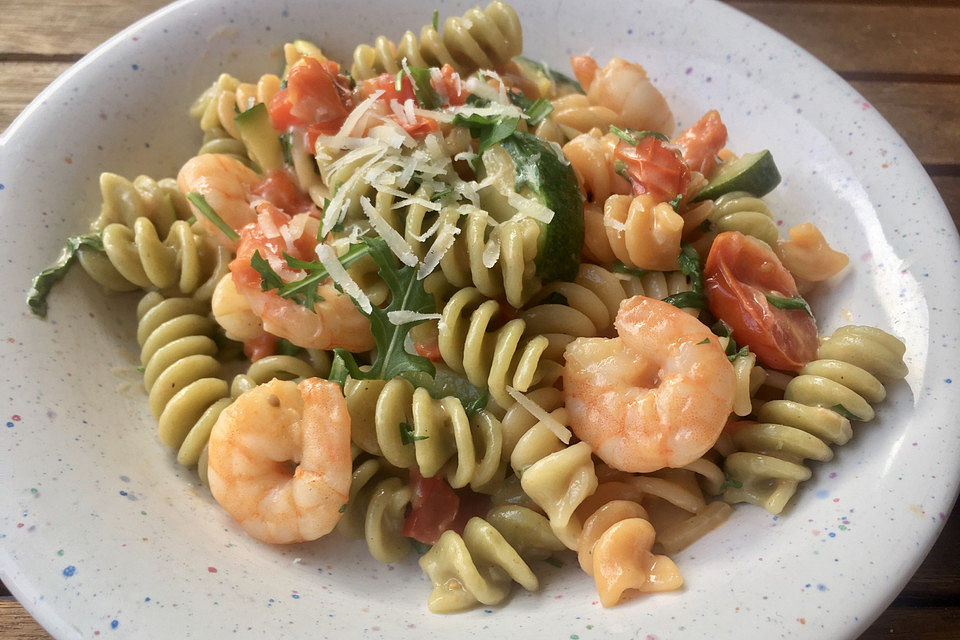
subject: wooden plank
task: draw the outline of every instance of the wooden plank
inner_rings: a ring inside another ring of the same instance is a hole
[[[860,636],[860,640],[945,640],[949,638],[957,638],[960,627],[960,607],[907,608],[899,607],[890,607]]]
[[[921,161],[926,164],[960,164],[960,84],[903,82],[853,81],[852,86],[867,98],[904,138]]]
[[[960,231],[960,176],[934,176],[933,181],[941,195],[951,215],[956,226]],[[960,531],[954,530],[951,535],[955,545],[952,553],[956,553],[956,545],[960,540]],[[960,508],[954,511],[953,520],[960,518]],[[960,554],[957,554],[954,559],[960,563]],[[942,542],[947,536],[946,532],[941,538]],[[958,581],[960,581],[960,574],[955,574]]]
[[[960,73],[960,24],[960,10],[955,6],[930,6],[905,3],[896,7],[865,4],[790,2],[760,3],[735,0],[729,4],[766,24],[799,44],[836,71],[845,72],[865,72],[937,74],[956,74]]]
[[[84,54],[123,28],[151,12],[167,4],[167,0],[95,0],[88,2],[77,2],[73,0],[46,0],[39,2],[28,0],[0,0],[0,13],[3,17],[3,28],[0,32],[0,54],[30,54],[45,55]]]
[[[33,98],[71,65],[69,63],[5,62],[0,62],[0,87],[4,87],[0,94],[0,132],[2,132]]]
[[[0,640],[51,640],[50,636],[43,629],[22,607],[16,600],[0,600]]]
[[[960,554],[956,554],[956,545],[960,537],[960,510],[956,510],[949,518],[938,540],[921,566],[895,601],[894,605],[917,605],[925,602],[934,601],[960,605]],[[950,187],[956,190],[955,196],[960,197],[960,178],[949,178],[954,182]]]

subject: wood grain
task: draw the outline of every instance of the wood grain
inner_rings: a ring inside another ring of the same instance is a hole
[[[0,131],[4,131],[10,123],[35,96],[71,65],[64,62],[0,62],[0,87],[4,87],[0,94]]]
[[[955,5],[941,6],[903,2],[892,6],[873,3],[854,4],[827,2],[754,2],[734,1],[729,4],[768,25],[802,46],[834,70],[840,72],[904,73],[957,76],[960,72],[960,40],[956,36],[960,31],[960,14]]]
[[[35,621],[15,600],[0,600],[0,640],[51,640],[50,636]]]

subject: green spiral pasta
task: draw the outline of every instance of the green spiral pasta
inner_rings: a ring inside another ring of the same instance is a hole
[[[542,336],[530,336],[523,319],[515,318],[498,327],[502,312],[501,304],[485,297],[476,288],[463,288],[453,295],[442,310],[438,328],[438,342],[440,354],[444,362],[454,370],[465,374],[471,383],[480,388],[489,389],[492,398],[501,407],[511,406],[514,402],[507,390],[507,385],[524,392],[536,385],[551,385],[562,374],[562,367],[557,361],[546,359],[544,354],[549,346],[549,340]]]
[[[771,247],[775,247],[779,236],[778,229],[772,213],[762,200],[746,192],[741,191],[727,193],[716,199],[714,208],[708,219],[713,229],[718,233],[729,231],[738,231],[746,235],[754,237],[764,242]]]
[[[538,591],[539,581],[518,551],[492,523],[479,517],[469,519],[462,535],[450,530],[444,532],[434,546],[420,559],[419,564],[431,579],[434,587],[428,599],[428,608],[434,613],[447,613],[465,610],[479,603],[493,605],[502,602],[509,594],[513,582],[519,583],[526,591]],[[534,527],[543,524],[531,518],[527,521]],[[523,539],[535,539],[536,534],[525,533]]]
[[[832,459],[833,453],[829,445],[843,445],[853,436],[850,420],[869,421],[875,416],[871,405],[884,401],[886,392],[883,382],[901,379],[907,374],[902,358],[906,348],[901,341],[879,329],[861,326],[844,326],[822,341],[818,360],[809,363],[786,386],[783,399],[764,403],[756,412],[758,422],[743,423],[731,433],[731,438],[738,451],[727,456],[724,467],[731,481],[723,495],[728,502],[747,502],[761,506],[774,514],[780,513],[795,492],[799,483],[811,477],[811,471],[803,464],[806,459],[825,461]]]
[[[502,442],[500,422],[490,413],[482,410],[472,417],[467,414],[460,400],[451,396],[435,400],[425,388],[415,388],[406,379],[380,380],[354,380],[348,378],[344,386],[344,393],[351,418],[351,438],[359,448],[373,455],[381,456],[392,466],[405,469],[417,466],[424,477],[440,475],[455,489],[469,485],[475,490],[482,489],[497,479]]]
[[[161,441],[177,450],[177,462],[188,468],[197,467],[201,479],[205,482],[207,441],[219,415],[237,396],[255,386],[277,378],[287,380],[301,379],[317,375],[324,363],[325,355],[315,354],[312,363],[290,356],[278,355],[265,357],[252,364],[245,373],[235,376],[230,386],[222,377],[217,345],[213,338],[217,326],[209,317],[209,304],[195,298],[177,297],[167,298],[156,292],[149,292],[140,302],[137,309],[138,323],[138,342],[141,347],[141,363],[144,368],[144,386],[148,393],[150,413],[158,420],[158,433]]]
[[[161,234],[166,234],[175,221],[188,219],[193,215],[188,202],[178,188],[176,180],[167,177],[158,181],[144,175],[138,176],[132,181],[111,172],[105,172],[100,175],[99,181],[102,203],[100,214],[91,224],[91,231],[101,231],[111,224],[118,223],[131,227],[138,218],[147,218],[155,225]]]
[[[413,494],[409,485],[393,474],[383,459],[373,458],[362,460],[355,458],[348,504],[336,528],[344,536],[355,539],[364,539],[373,557],[384,563],[397,562],[406,557],[410,550],[410,541],[401,532],[404,519]]]
[[[190,295],[205,301],[211,298],[217,283],[228,271],[230,255],[227,250],[214,244],[207,236],[195,233],[184,219],[173,222],[162,240],[158,232],[158,226],[147,217],[139,217],[129,226],[122,223],[109,223],[102,233],[104,253],[86,249],[80,256],[81,265],[94,280],[109,289],[117,291],[157,288],[171,295]]]
[[[421,29],[419,41],[412,31],[405,32],[398,46],[384,36],[378,37],[373,46],[362,44],[354,50],[351,76],[358,80],[371,78],[383,73],[395,73],[401,69],[401,61],[405,58],[410,66],[427,67],[441,67],[448,63],[463,77],[480,69],[494,69],[502,67],[522,51],[522,31],[518,16],[511,7],[499,1],[494,1],[481,11],[478,7],[468,11],[461,17],[447,17],[441,32],[429,24]]]

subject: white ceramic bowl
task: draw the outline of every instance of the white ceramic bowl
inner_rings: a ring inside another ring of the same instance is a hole
[[[542,593],[517,592],[506,606],[449,616],[431,615],[424,604],[430,586],[413,559],[389,568],[371,559],[363,545],[334,538],[287,548],[263,546],[244,536],[156,437],[135,369],[134,299],[105,296],[78,271],[56,288],[47,322],[32,318],[23,301],[31,277],[55,257],[65,236],[83,231],[99,207],[98,172],[171,176],[198,145],[199,131],[186,112],[191,100],[223,70],[246,79],[280,67],[279,45],[294,37],[308,37],[344,61],[356,44],[429,21],[436,2],[332,2],[236,3],[184,0],[155,13],[106,42],[51,85],[0,138],[0,240],[4,261],[0,386],[8,400],[0,431],[0,574],[21,602],[57,638],[123,637],[182,638],[306,636],[405,638],[483,633],[485,637],[757,637],[836,638],[857,636],[902,588],[932,543],[954,500],[958,478],[958,314],[958,237],[936,190],[902,140],[862,97],[812,57],[772,31],[726,6],[701,0],[678,6],[667,0],[633,3],[517,2],[525,26],[525,52],[563,68],[566,56],[587,51],[602,61],[615,54],[644,63],[685,126],[710,107],[721,110],[735,151],[771,148],[785,179],[768,200],[785,225],[813,219],[852,260],[852,270],[814,301],[823,331],[850,322],[878,325],[906,339],[910,374],[832,462],[818,465],[784,518],[741,504],[728,524],[675,557],[687,581],[682,591],[637,599],[609,611],[599,607],[592,582],[569,562],[561,569],[540,565]],[[442,15],[460,14],[467,3],[441,5]]]

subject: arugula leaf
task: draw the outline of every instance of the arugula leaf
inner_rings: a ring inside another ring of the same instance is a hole
[[[680,293],[669,295],[662,300],[676,307],[681,308],[691,308],[704,309],[707,305],[706,297],[703,293],[691,291],[678,292]]]
[[[670,202],[669,200],[669,205],[676,211],[681,203],[683,199],[683,194],[677,194]]]
[[[722,320],[720,320],[713,324],[710,328],[713,333],[721,337],[730,337],[732,334],[732,327]]]
[[[859,416],[858,416],[847,409],[841,404],[838,404],[831,407],[829,409],[835,412],[850,420],[855,420],[862,421],[865,419]]]
[[[413,82],[414,93],[418,104],[424,109],[433,110],[440,108],[443,104],[438,93],[434,89],[431,82],[431,74],[430,69],[418,67],[408,67],[409,74]]]
[[[231,240],[235,241],[239,240],[239,234],[228,225],[226,223],[207,202],[205,198],[201,193],[195,191],[188,194],[187,198],[199,211],[203,215],[207,218]]]
[[[520,92],[508,90],[507,95],[512,104],[523,109],[528,119],[527,124],[534,127],[553,111],[554,107],[550,101],[543,98],[539,98],[535,101],[528,98]]]
[[[45,317],[48,309],[47,298],[54,284],[64,277],[71,264],[75,261],[80,247],[85,246],[100,252],[104,251],[101,235],[97,233],[69,237],[66,241],[66,245],[57,261],[50,267],[42,271],[33,279],[27,298],[27,303],[32,312],[41,318]]]
[[[619,159],[614,162],[614,169],[616,174],[619,175],[625,179],[629,180],[630,177],[626,169],[626,165],[624,161]]]
[[[813,316],[812,312],[807,302],[799,295],[789,298],[783,298],[764,293],[765,297],[770,304],[779,309],[789,310],[802,309],[806,311],[812,318]]]
[[[416,387],[421,387],[426,389],[432,398],[439,399],[446,397],[455,397],[459,399],[469,419],[485,409],[488,403],[489,391],[478,389],[463,375],[442,366],[431,375],[422,371],[406,371],[401,375]]]
[[[296,345],[283,338],[279,338],[275,349],[276,355],[295,356],[303,349]]]
[[[710,343],[710,339],[709,338],[705,338],[705,339],[695,344],[699,345],[708,344]]]
[[[251,258],[251,266],[261,275],[261,290],[265,291],[276,290],[280,297],[294,300],[298,304],[312,310],[317,302],[322,300],[317,294],[317,287],[330,276],[321,262],[302,261],[284,253],[288,266],[294,269],[302,269],[309,272],[305,278],[287,283],[283,281],[257,250]],[[339,260],[344,267],[348,267],[370,253],[369,246],[362,244],[352,246]]]
[[[491,115],[485,116],[477,114],[465,115],[457,113],[452,121],[452,125],[468,128],[472,137],[478,139],[478,156],[492,146],[504,140],[516,131],[520,118],[514,117],[505,118],[498,115]]]
[[[470,402],[463,403],[463,407],[468,419],[470,419],[485,409],[489,400],[489,390],[485,389],[480,395]]]
[[[635,146],[640,142],[626,130],[623,130],[611,124],[609,128],[610,132],[615,134],[622,140],[627,143],[633,146]]]
[[[410,445],[417,441],[428,439],[428,436],[418,436],[414,434],[414,429],[408,422],[400,422],[399,427],[401,442],[404,445]]]
[[[436,304],[433,295],[426,292],[422,282],[416,278],[417,269],[407,266],[397,268],[393,254],[382,238],[361,238],[361,242],[366,246],[367,252],[379,267],[379,274],[391,291],[391,303],[383,309],[373,306],[368,314],[363,310],[354,298],[353,302],[359,311],[370,319],[371,329],[376,343],[377,355],[368,371],[361,371],[352,353],[342,349],[336,349],[335,354],[340,357],[349,375],[355,379],[378,379],[389,380],[408,371],[421,371],[433,376],[435,368],[428,358],[405,352],[404,341],[411,328],[424,321],[414,321],[396,325],[387,318],[390,311],[407,310],[422,313],[434,313]]]
[[[550,557],[552,558],[547,558],[543,561],[557,568],[561,568],[565,565],[563,562],[557,559]]]

